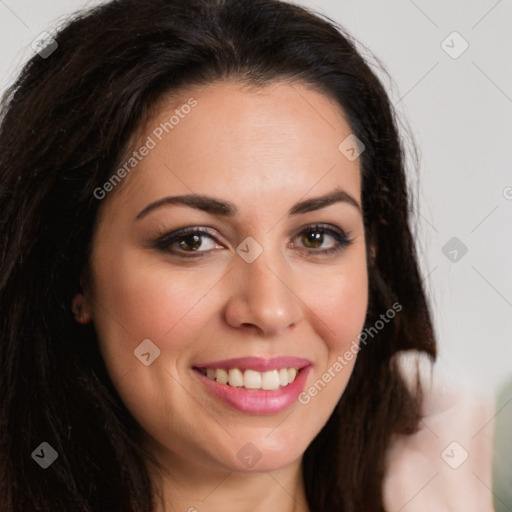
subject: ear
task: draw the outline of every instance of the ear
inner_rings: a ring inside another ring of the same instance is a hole
[[[72,310],[74,314],[76,321],[81,324],[85,324],[89,323],[92,319],[90,308],[87,301],[82,293],[77,293],[73,299],[72,304]]]

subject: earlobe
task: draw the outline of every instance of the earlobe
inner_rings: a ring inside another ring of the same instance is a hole
[[[88,324],[91,320],[91,316],[88,310],[83,294],[79,293],[73,298],[72,305],[72,309],[76,321],[81,324]]]

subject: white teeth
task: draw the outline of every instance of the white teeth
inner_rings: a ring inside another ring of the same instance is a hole
[[[294,381],[297,374],[297,369],[295,368],[288,368],[287,370],[288,376],[288,380],[290,383]]]
[[[223,369],[216,369],[215,371],[215,375],[216,381],[222,384],[227,384],[228,382],[228,373]]]
[[[249,389],[259,389],[261,386],[261,373],[253,370],[246,370],[244,373],[244,386]]]
[[[254,390],[265,390],[272,391],[291,384],[295,379],[298,372],[298,368],[284,368],[261,372],[256,371],[251,369],[241,370],[237,368],[227,369],[217,369],[209,368],[203,371],[207,377],[220,383],[229,385],[233,387],[243,387]]]
[[[261,388],[264,390],[274,390],[278,389],[280,384],[279,379],[279,374],[278,370],[274,370],[270,371],[262,373],[261,384]]]
[[[244,376],[240,370],[236,368],[234,369],[230,369],[229,372],[229,379],[228,381],[230,386],[237,387],[242,387],[244,384]]]

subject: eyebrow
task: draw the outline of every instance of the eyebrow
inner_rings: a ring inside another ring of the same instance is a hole
[[[205,195],[191,194],[186,195],[174,196],[165,197],[149,204],[136,216],[136,220],[143,218],[152,211],[161,207],[176,205],[182,205],[197,209],[211,214],[229,217],[235,216],[238,212],[237,207],[232,203],[228,201],[222,201]],[[303,214],[324,208],[336,203],[344,203],[352,205],[361,213],[361,207],[355,198],[345,191],[339,188],[337,188],[331,192],[322,196],[317,197],[304,200],[297,203],[288,211],[288,215],[292,215]]]

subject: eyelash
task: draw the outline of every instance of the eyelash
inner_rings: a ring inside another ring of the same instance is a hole
[[[190,235],[200,235],[208,237],[218,243],[210,233],[204,229],[193,227],[187,227],[174,232],[165,234],[156,240],[152,245],[155,248],[166,252],[170,252],[179,257],[188,258],[199,258],[211,251],[183,251],[169,250],[169,247],[173,244],[180,241]],[[344,231],[330,228],[327,225],[317,224],[308,227],[297,234],[295,238],[308,233],[315,232],[332,236],[336,242],[335,246],[329,249],[320,250],[316,249],[304,248],[307,252],[320,254],[324,256],[332,255],[341,251],[352,244],[353,240],[349,238],[350,233],[345,233]]]

